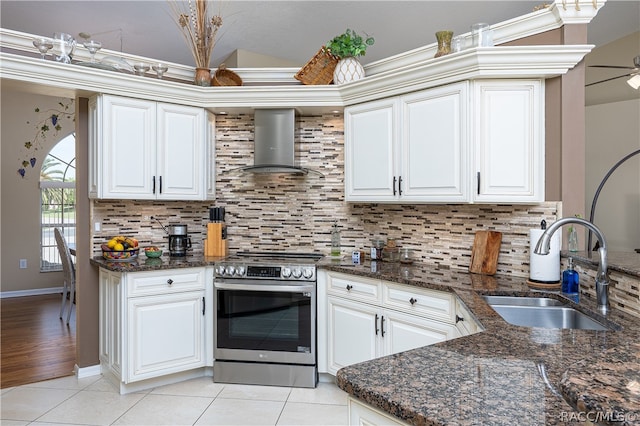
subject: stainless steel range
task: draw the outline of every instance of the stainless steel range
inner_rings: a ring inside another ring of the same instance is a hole
[[[312,253],[239,252],[236,256],[216,264],[214,278],[216,313],[214,317],[214,382],[304,387],[315,387],[317,382],[316,319],[316,261],[323,255]]]

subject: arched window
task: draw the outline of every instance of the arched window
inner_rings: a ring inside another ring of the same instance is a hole
[[[54,228],[60,228],[69,245],[75,246],[76,214],[75,202],[76,198],[75,186],[76,182],[75,168],[75,134],[71,133],[53,147],[43,162],[40,173],[41,217],[41,253],[40,270],[43,272],[61,270],[62,266],[54,235]]]

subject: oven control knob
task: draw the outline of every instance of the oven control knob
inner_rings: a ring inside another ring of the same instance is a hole
[[[290,277],[292,272],[290,268],[286,267],[285,267],[283,268],[282,269],[281,274],[283,278],[288,278]]]
[[[236,270],[235,266],[231,265],[230,265],[226,267],[226,273],[228,276],[232,276],[234,275]]]
[[[303,270],[303,276],[305,279],[309,279],[313,277],[313,269],[308,268]]]
[[[225,267],[222,265],[218,265],[217,267],[216,265],[215,271],[216,275],[221,276],[223,276],[225,272]]]
[[[296,268],[296,269],[293,270],[293,274],[292,272],[294,278],[299,279],[302,275],[302,274],[301,270]]]
[[[238,266],[238,267],[236,271],[236,275],[239,276],[244,276],[246,271],[245,267],[243,266]]]

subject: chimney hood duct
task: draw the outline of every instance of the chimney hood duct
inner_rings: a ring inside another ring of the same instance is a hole
[[[305,175],[311,173],[317,174],[323,177],[322,173],[295,165],[295,148],[294,141],[295,113],[294,109],[255,109],[254,116],[255,131],[254,138],[254,165],[241,168],[240,171],[255,173],[286,173],[300,175]]]

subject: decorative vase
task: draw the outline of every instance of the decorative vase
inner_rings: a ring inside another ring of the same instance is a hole
[[[207,68],[203,68],[197,67],[195,70],[194,84],[198,86],[211,86],[211,70]]]
[[[578,250],[578,235],[577,231],[575,227],[571,227],[569,231],[568,238],[568,250],[571,252],[577,252]]]
[[[334,71],[333,78],[334,84],[342,84],[358,80],[365,76],[365,72],[363,67],[356,57],[346,57],[341,59],[340,59]]]
[[[452,31],[439,31],[435,33],[437,41],[438,46],[437,51],[434,57],[439,57],[451,53],[451,44],[453,33]]]

